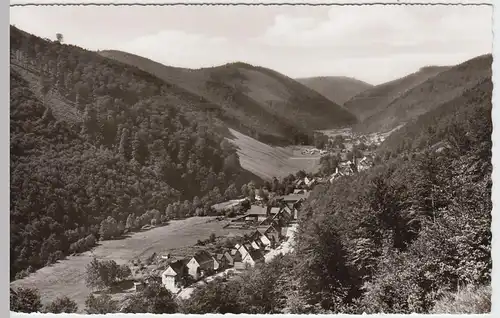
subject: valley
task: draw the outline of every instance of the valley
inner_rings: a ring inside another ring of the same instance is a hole
[[[11,308],[28,313],[32,308],[48,312],[64,305],[79,313],[212,313],[293,314],[378,313],[429,313],[468,285],[474,294],[490,285],[491,275],[491,138],[492,54],[479,56],[452,66],[426,66],[390,82],[374,85],[346,76],[292,78],[271,69],[240,62],[196,69],[168,66],[140,56],[117,50],[90,51],[58,40],[47,40],[11,26],[10,109],[10,268]]]

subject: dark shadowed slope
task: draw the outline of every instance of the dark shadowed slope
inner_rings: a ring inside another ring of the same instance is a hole
[[[297,81],[321,94],[337,104],[342,105],[348,100],[364,91],[373,87],[373,85],[367,83],[353,78],[341,76],[323,76],[321,77],[298,78]]]
[[[416,72],[399,79],[375,86],[360,93],[344,103],[344,107],[357,116],[360,121],[361,121],[383,110],[389,104],[407,91],[445,70],[449,69],[449,67],[439,67],[425,67]]]
[[[389,152],[393,155],[418,151],[422,151],[429,147],[437,149],[440,147],[462,147],[464,149],[472,145],[467,140],[471,135],[472,130],[471,125],[477,125],[477,120],[484,121],[491,120],[492,94],[493,85],[490,76],[482,80],[473,87],[464,91],[464,92],[455,98],[442,104],[426,113],[413,119],[400,129],[389,136],[381,146],[379,152],[384,153]],[[492,134],[486,127],[491,127],[491,122],[485,126],[484,134]]]
[[[351,125],[356,122],[355,116],[315,91],[290,78],[271,70],[242,63],[232,63],[221,66],[196,70],[170,67],[136,55],[118,51],[100,51],[101,55],[110,58],[135,66],[154,75],[168,83],[176,85],[212,103],[219,105],[223,111],[221,117],[230,127],[263,141],[270,142],[279,141],[300,142],[304,134],[310,134],[312,130]]]
[[[467,90],[475,86],[486,78],[491,77],[491,73],[492,55],[483,55],[462,63],[442,72],[435,76],[428,79],[420,84],[402,92],[398,97],[386,105],[385,108],[365,119],[360,127],[361,130],[368,131],[382,131],[389,130],[431,110],[440,105],[462,95]]]

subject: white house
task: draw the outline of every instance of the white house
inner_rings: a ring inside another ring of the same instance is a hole
[[[178,261],[171,263],[161,275],[162,283],[166,289],[173,293],[177,293],[181,287],[181,281],[187,270],[184,260],[178,260]]]
[[[262,243],[266,248],[271,246],[272,244],[271,240],[264,234],[262,236],[261,234],[260,240]]]
[[[207,272],[214,271],[216,266],[216,261],[207,251],[201,251],[196,254],[190,260],[187,264],[188,272],[195,280],[205,275]]]
[[[243,264],[247,264],[252,267],[256,266],[255,265],[255,264],[264,262],[264,257],[263,253],[259,250],[253,250],[245,256],[243,257],[242,262]]]

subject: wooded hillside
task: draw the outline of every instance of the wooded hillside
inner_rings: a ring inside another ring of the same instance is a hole
[[[11,278],[24,275],[37,268],[53,262],[70,253],[83,251],[95,244],[96,240],[120,236],[126,228],[130,230],[152,223],[158,224],[172,218],[211,213],[209,207],[227,197],[238,196],[240,186],[255,177],[241,169],[236,151],[224,138],[227,131],[218,126],[213,114],[195,107],[175,89],[147,73],[74,46],[44,40],[11,27],[11,85],[10,96],[11,120]]]

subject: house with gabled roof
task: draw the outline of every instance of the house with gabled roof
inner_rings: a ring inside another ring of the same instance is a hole
[[[310,192],[309,191],[303,194],[291,194],[284,196],[280,197],[279,199],[282,203],[284,208],[288,208],[286,212],[290,211],[291,213],[291,219],[293,220],[297,220],[298,218],[298,211],[303,201],[309,197]]]
[[[308,188],[312,188],[317,182],[316,178],[312,178],[310,179],[306,177],[305,182],[306,187]]]
[[[231,256],[233,257],[234,263],[234,268],[240,270],[245,269],[245,264],[243,263],[243,259],[251,252],[244,246],[242,244]]]
[[[255,249],[264,250],[266,247],[263,243],[261,239],[262,235],[261,236],[257,238],[251,242],[251,246]]]
[[[268,249],[274,247],[275,243],[274,240],[271,239],[264,234],[263,233],[260,237],[260,241],[261,241],[265,248],[266,249]]]
[[[264,255],[261,250],[253,250],[243,258],[242,263],[246,266],[254,267],[256,264],[260,263],[264,263]]]
[[[188,272],[194,279],[198,279],[201,277],[214,271],[217,266],[214,258],[206,251],[199,251],[190,259],[186,266],[188,267]]]
[[[303,179],[299,179],[295,181],[295,187],[297,187],[297,188],[302,186],[306,184],[305,183]]]
[[[186,265],[188,261],[184,259],[182,260],[178,260],[169,264],[165,270],[161,274],[162,283],[164,287],[168,290],[173,293],[177,293],[180,289],[184,280],[184,278],[188,273],[188,269]]]
[[[279,213],[280,209],[279,207],[270,207],[269,214],[271,216],[273,216]]]
[[[270,226],[265,226],[259,227],[257,228],[259,232],[263,235],[267,236],[270,240],[275,242],[279,242],[280,238],[280,235],[281,231],[277,229],[272,225],[268,225]]]
[[[227,252],[215,254],[215,257],[214,257],[217,263],[217,268],[214,269],[217,271],[223,270],[234,265],[234,260],[230,253],[226,251]]]
[[[268,216],[268,211],[267,207],[265,207],[257,205],[252,205],[250,209],[250,210],[247,211],[245,220],[250,221],[261,221],[265,220]]]

